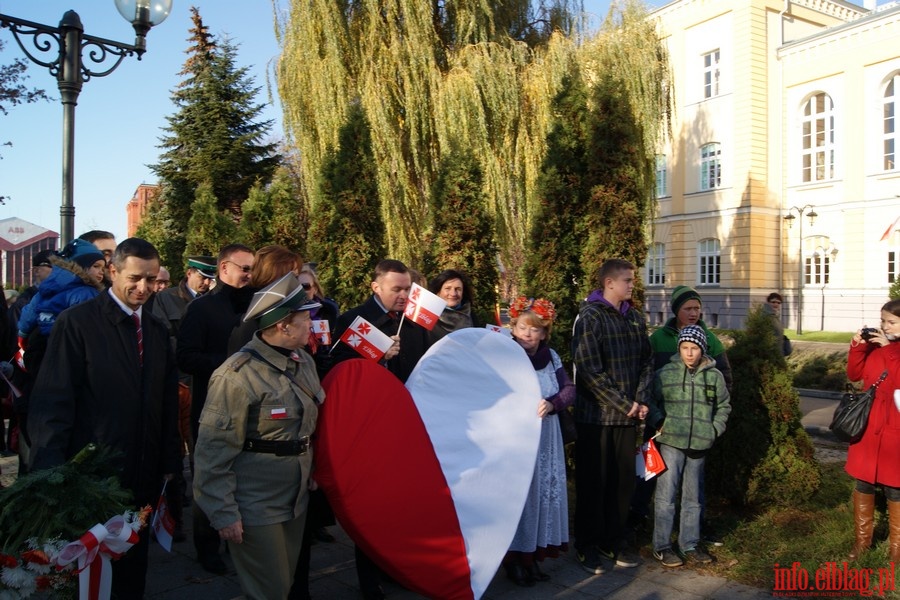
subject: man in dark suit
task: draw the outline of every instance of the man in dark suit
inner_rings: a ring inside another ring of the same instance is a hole
[[[383,364],[404,383],[429,345],[428,331],[409,320],[399,328],[401,318],[405,309],[412,282],[409,270],[400,260],[385,259],[377,263],[371,285],[373,294],[366,302],[342,314],[337,320],[333,339],[337,340],[358,316],[362,316],[375,327],[393,339],[394,343],[382,359]],[[352,358],[362,358],[355,350],[346,344],[337,343],[333,352],[335,363]]]
[[[159,255],[150,243],[138,238],[128,238],[116,247],[110,266],[111,288],[92,300],[77,305],[61,313],[52,329],[45,358],[32,393],[28,424],[32,439],[31,469],[43,469],[62,464],[89,443],[103,444],[121,453],[119,475],[124,487],[133,493],[136,506],[155,505],[165,480],[181,467],[177,451],[177,372],[165,325],[142,308],[150,294],[160,266]],[[145,528],[137,545],[113,564],[112,595],[121,600],[143,598],[146,578],[149,533]]]
[[[410,320],[399,327],[412,284],[411,274],[405,264],[397,260],[385,259],[377,263],[371,285],[373,294],[366,302],[342,314],[335,325],[334,339],[337,340],[359,315],[395,341],[381,360],[382,364],[404,384],[429,346],[428,331]],[[385,597],[379,581],[380,575],[377,567],[357,546],[356,551],[356,568],[362,594],[366,600],[378,600]],[[333,352],[335,364],[344,360],[362,358],[353,348],[343,343],[336,343]]]

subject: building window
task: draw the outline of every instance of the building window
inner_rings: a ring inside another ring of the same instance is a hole
[[[900,249],[896,250],[892,250],[888,252],[887,269],[887,283],[892,284],[900,280]]]
[[[698,252],[698,285],[718,285],[720,282],[720,244],[718,239],[707,239],[699,241]]]
[[[647,275],[646,282],[648,286],[665,285],[665,245],[661,243],[653,243],[648,250],[648,255],[646,271]]]
[[[824,93],[818,93],[811,97],[805,104],[802,123],[802,182],[809,182],[829,180],[834,178],[834,126],[833,103],[830,97]]]
[[[719,48],[703,55],[703,97],[706,99],[719,95],[719,83],[720,73],[719,69],[720,55]]]
[[[830,257],[824,253],[816,252],[811,256],[806,257],[804,262],[805,270],[805,276],[804,281],[806,285],[820,285],[829,283]]]
[[[884,93],[883,116],[883,154],[884,158],[883,167],[886,171],[897,169],[897,154],[900,144],[900,137],[898,133],[896,117],[898,100],[900,96],[900,73],[895,73],[889,81]]]
[[[659,198],[669,196],[667,165],[666,155],[656,155],[655,159],[656,187],[656,197]]]
[[[715,189],[721,186],[721,144],[717,143],[710,143],[701,147],[701,180],[700,187],[702,191]]]

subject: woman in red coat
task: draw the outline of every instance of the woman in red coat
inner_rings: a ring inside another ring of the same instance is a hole
[[[873,533],[874,495],[876,486],[882,487],[888,503],[889,519],[890,561],[900,562],[900,402],[895,406],[895,390],[900,389],[900,298],[884,304],[881,311],[881,329],[858,331],[851,339],[846,376],[853,381],[862,379],[865,389],[877,382],[883,372],[887,370],[887,377],[878,387],[864,435],[860,441],[850,445],[845,471],[857,480],[853,495],[855,542],[848,558],[854,560],[871,545]]]

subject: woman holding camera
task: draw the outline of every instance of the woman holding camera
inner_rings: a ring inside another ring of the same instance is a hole
[[[845,471],[857,481],[852,497],[854,512],[855,541],[848,558],[855,560],[871,546],[874,523],[874,493],[877,486],[882,487],[888,503],[889,523],[890,561],[900,562],[900,463],[897,459],[900,454],[900,403],[895,404],[895,392],[900,385],[900,298],[888,302],[881,309],[881,329],[861,329],[852,338],[848,355],[847,376],[852,381],[862,380],[865,389],[878,382],[883,372],[887,371],[887,378],[879,384],[870,412],[867,427],[860,441],[850,445]]]

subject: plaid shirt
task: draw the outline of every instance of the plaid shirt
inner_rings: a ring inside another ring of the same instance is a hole
[[[624,315],[617,309],[603,302],[583,302],[574,326],[572,349],[576,375],[575,420],[582,423],[620,426],[637,425],[637,419],[626,417],[634,401],[647,404],[653,377],[652,353],[645,322],[640,312],[630,307]]]

